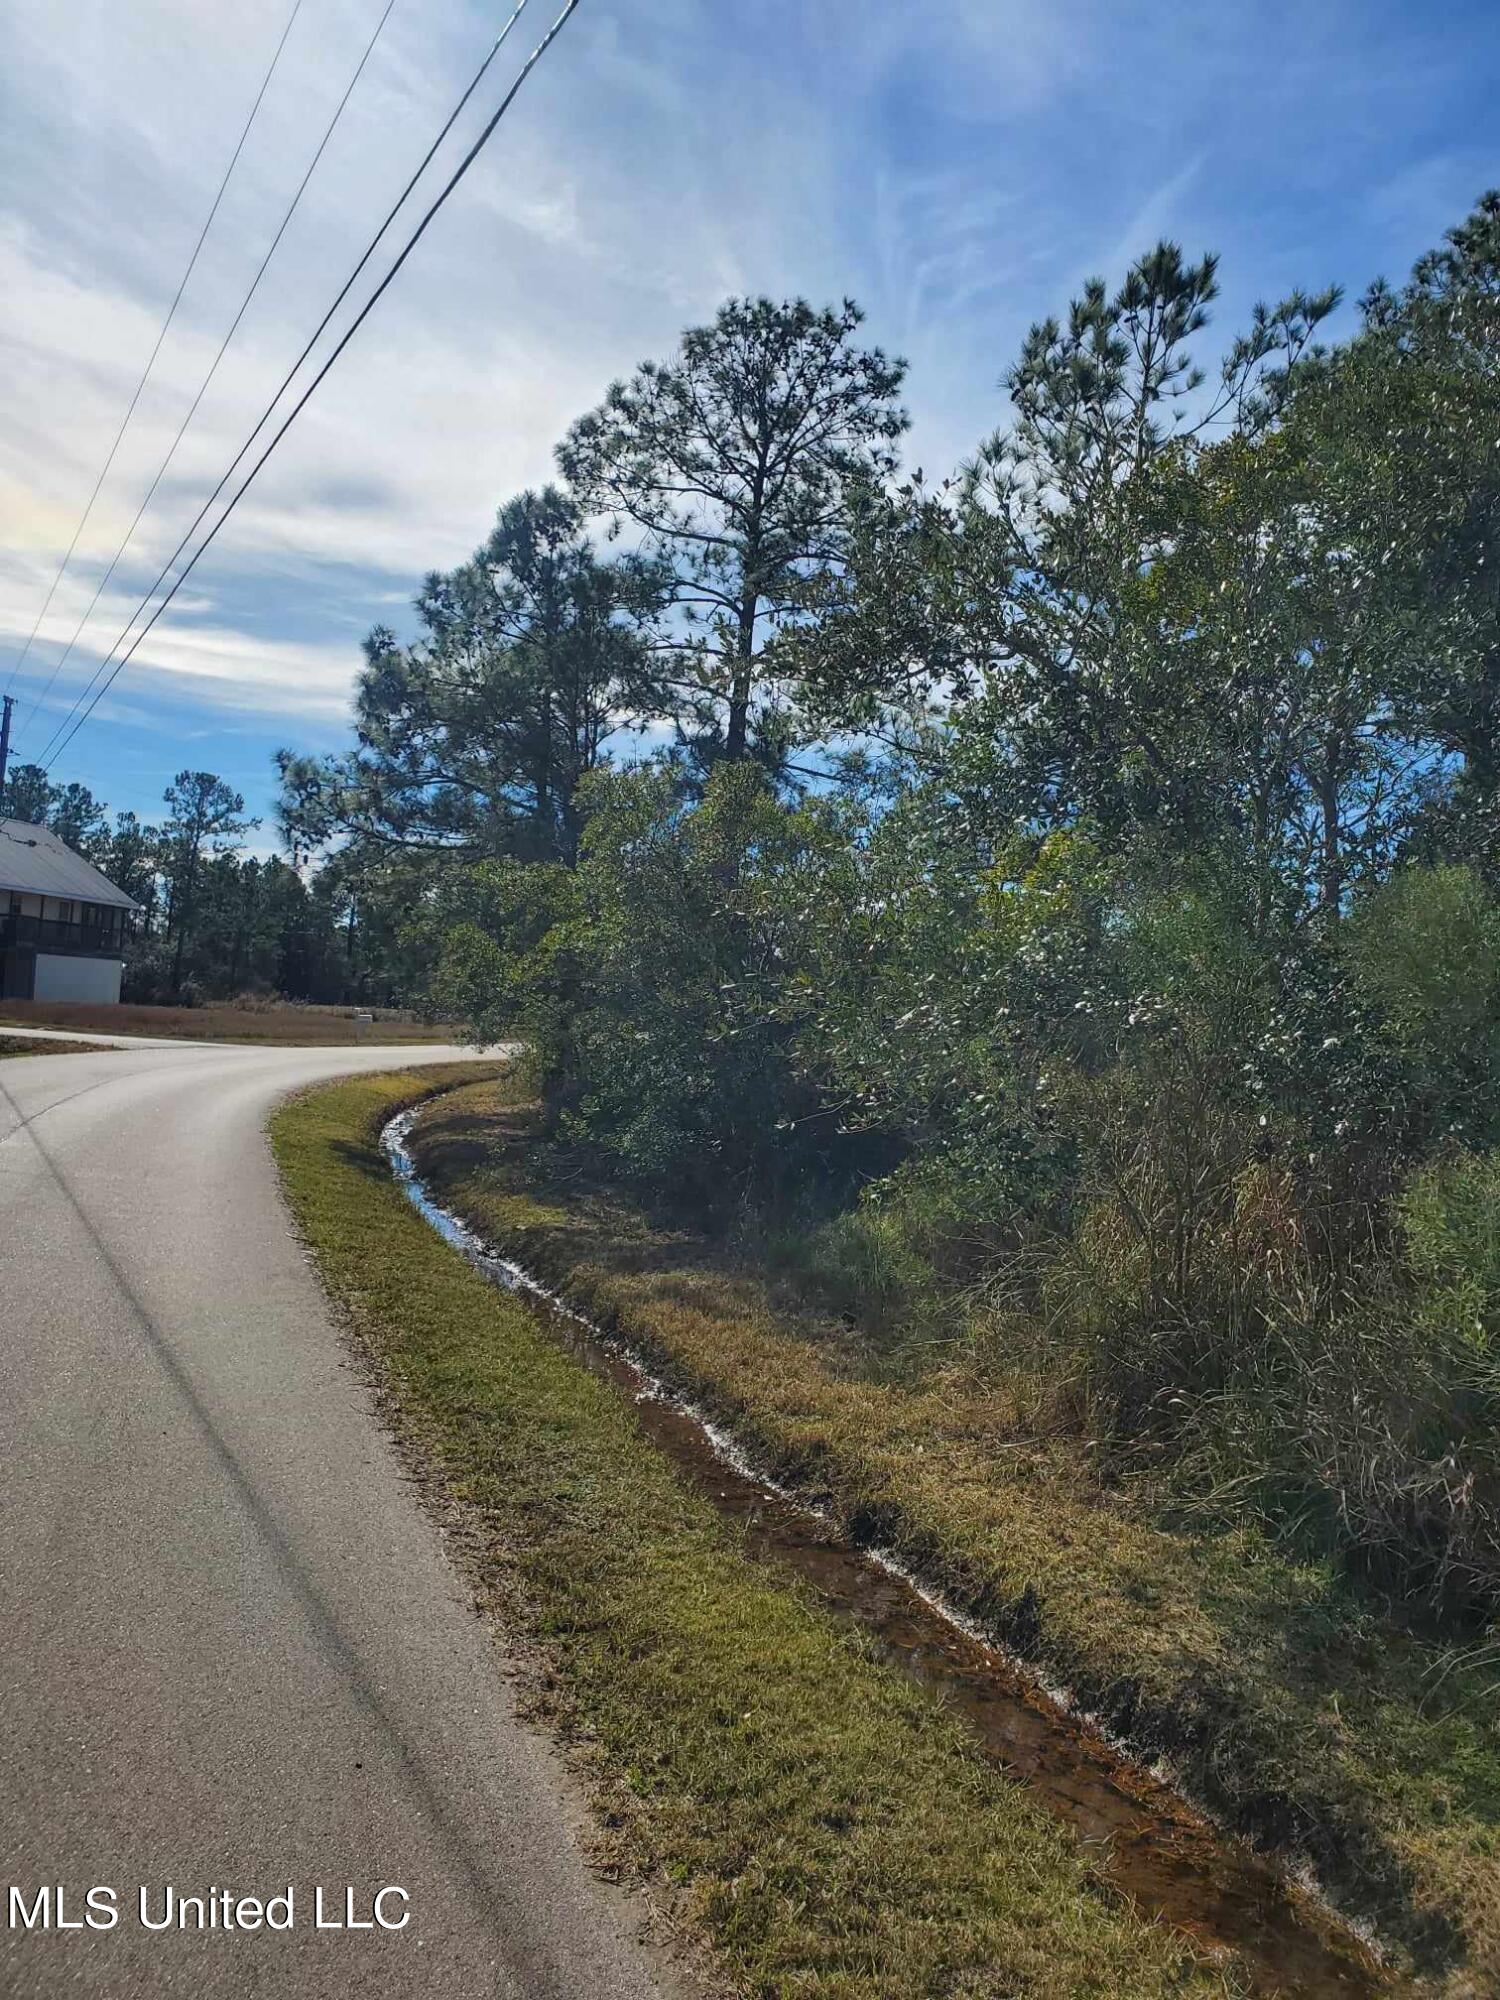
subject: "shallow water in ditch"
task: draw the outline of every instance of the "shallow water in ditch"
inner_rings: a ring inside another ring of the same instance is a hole
[[[526,1299],[554,1339],[634,1402],[643,1430],[698,1490],[741,1529],[750,1556],[790,1567],[833,1612],[856,1622],[883,1654],[956,1708],[998,1765],[1021,1781],[1089,1846],[1105,1879],[1135,1905],[1216,1951],[1234,1953],[1257,1996],[1365,1996],[1395,1990],[1363,1942],[1261,1856],[1214,1827],[1165,1783],[1120,1755],[1101,1733],[1060,1705],[1012,1659],[922,1589],[887,1556],[852,1544],[819,1511],[758,1474],[724,1432],[657,1382],[625,1349],[487,1244],[426,1192],[406,1143],[417,1113],[405,1112],[386,1126],[382,1142],[395,1174],[419,1212],[489,1278]]]

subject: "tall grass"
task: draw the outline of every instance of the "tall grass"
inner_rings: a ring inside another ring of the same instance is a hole
[[[1162,1105],[1124,1137],[1122,1119],[1100,1121],[1101,1139],[1065,1212],[1037,1218],[974,1277],[951,1261],[946,1274],[948,1315],[991,1369],[1033,1386],[1034,1421],[1088,1436],[1109,1476],[1157,1481],[1168,1504],[1229,1525],[1251,1517],[1305,1548],[1333,1553],[1395,1603],[1444,1621],[1483,1622],[1500,1608],[1500,1356],[1490,1330],[1500,1318],[1500,1161],[1466,1152],[1425,1167],[1382,1203],[1320,1170],[1298,1174],[1284,1160],[1257,1158],[1256,1135],[1213,1107],[1175,1117]],[[898,1321],[928,1337],[943,1322],[941,1252],[930,1195],[908,1188],[905,1199],[867,1207],[809,1236],[790,1269],[878,1337]]]

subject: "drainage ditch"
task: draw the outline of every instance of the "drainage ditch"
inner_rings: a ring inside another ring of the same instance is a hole
[[[422,1216],[490,1280],[521,1297],[568,1352],[634,1403],[642,1428],[685,1478],[741,1531],[748,1556],[795,1572],[829,1610],[859,1626],[881,1653],[960,1712],[987,1754],[1071,1828],[1095,1855],[1102,1877],[1143,1912],[1190,1936],[1211,1952],[1235,1957],[1258,1996],[1368,1996],[1393,1990],[1370,1949],[1310,1892],[1240,1841],[1218,1829],[1160,1778],[1125,1757],[1085,1719],[1070,1712],[1015,1661],[880,1550],[856,1546],[822,1512],[757,1472],[727,1433],[656,1379],[620,1342],[590,1323],[435,1200],[423,1185],[407,1143],[417,1111],[398,1114],[381,1138],[395,1175]]]

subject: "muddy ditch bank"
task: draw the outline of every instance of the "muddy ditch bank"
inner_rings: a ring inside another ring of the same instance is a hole
[[[1188,1935],[1209,1951],[1237,1958],[1254,1995],[1365,1996],[1401,1990],[1363,1935],[1341,1921],[1310,1888],[1210,1821],[1161,1777],[1125,1756],[1101,1731],[881,1548],[851,1541],[820,1509],[757,1470],[725,1430],[662,1383],[626,1345],[589,1321],[441,1204],[424,1184],[407,1144],[421,1106],[402,1111],[385,1126],[380,1140],[395,1175],[418,1212],[486,1277],[524,1301],[551,1337],[634,1405],[640,1426],[686,1480],[738,1529],[749,1557],[789,1570],[835,1615],[856,1625],[882,1656],[938,1695],[965,1719],[985,1753],[1071,1828],[1092,1852],[1103,1879],[1144,1913]]]

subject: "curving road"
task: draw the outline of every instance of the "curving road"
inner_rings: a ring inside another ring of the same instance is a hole
[[[580,1855],[586,1827],[553,1749],[516,1718],[492,1637],[473,1610],[354,1373],[283,1208],[263,1129],[268,1110],[289,1088],[341,1073],[463,1060],[461,1049],[283,1050],[176,1043],[0,1061],[0,1836],[6,1892],[63,1884],[63,1915],[78,1923],[91,1886],[115,1890],[118,1923],[89,1929],[25,1929],[13,1905],[0,1936],[0,1994],[179,1994],[639,2000],[677,1990],[675,1977],[638,1937],[638,1911],[591,1873]],[[144,1930],[137,1899],[159,1920],[167,1885],[221,1913],[210,1891],[268,1900],[293,1887],[292,1929]],[[371,1918],[373,1894],[387,1884],[407,1891],[380,1906],[403,1930],[316,1929],[314,1889],[328,1916]]]

